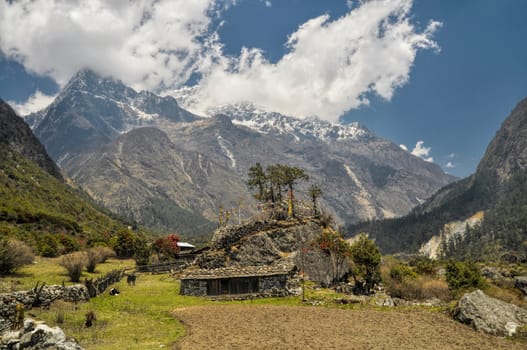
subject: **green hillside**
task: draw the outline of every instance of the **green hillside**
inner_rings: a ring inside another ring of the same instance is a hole
[[[39,253],[46,255],[53,255],[100,242],[109,243],[110,238],[118,232],[126,229],[125,225],[103,213],[87,200],[82,193],[66,185],[44,171],[34,163],[28,160],[9,148],[4,146],[0,148],[0,235],[4,237],[9,236],[18,238],[27,242]],[[57,251],[53,251],[54,246]]]

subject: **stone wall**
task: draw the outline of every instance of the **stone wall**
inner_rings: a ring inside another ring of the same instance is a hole
[[[16,308],[17,304],[23,305],[25,310],[29,310],[33,307],[48,307],[54,300],[61,300],[73,302],[85,301],[89,299],[88,289],[83,285],[63,286],[54,285],[52,286],[36,286],[33,290],[8,293],[4,293],[0,294],[0,333],[10,327],[16,316]]]
[[[180,289],[180,295],[199,296],[207,296],[207,280],[189,279],[181,280]]]
[[[296,273],[292,272],[288,274],[283,274],[263,276],[258,276],[258,293],[250,296],[270,296],[274,297],[292,295],[296,295],[300,293],[300,283]],[[207,296],[207,282],[211,279],[181,279],[180,295],[199,296]],[[217,298],[222,296],[213,296]]]

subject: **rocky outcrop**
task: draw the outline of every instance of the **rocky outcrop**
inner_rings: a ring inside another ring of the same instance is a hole
[[[322,233],[323,229],[319,222],[315,220],[288,220],[284,221],[254,222],[246,225],[230,226],[218,229],[213,236],[211,250],[205,252],[195,260],[195,266],[200,269],[244,268],[251,266],[275,266],[282,263],[293,264],[297,266],[298,270],[302,270],[311,280],[327,285],[331,283],[335,275],[335,271],[330,258],[326,254],[312,246],[312,242]],[[348,267],[346,263],[340,269],[341,276],[347,272]]]
[[[515,279],[514,286],[521,291],[527,296],[527,276],[517,276],[519,277],[515,277]]]
[[[22,349],[33,350],[41,350],[45,349],[56,350],[82,350],[82,348],[74,339],[67,339],[63,331],[58,327],[54,327],[52,328],[42,323],[34,321],[33,319],[25,319],[22,328],[18,330],[2,333],[0,340],[0,350]]]
[[[432,259],[438,259],[440,256],[442,247],[450,242],[455,242],[456,240],[460,240],[464,237],[467,227],[472,228],[483,220],[484,212],[480,211],[465,220],[455,221],[445,224],[442,231],[437,235],[433,236],[429,241],[423,244],[419,250],[420,254],[427,256]]]
[[[454,312],[454,318],[461,322],[472,326],[476,330],[495,335],[508,336],[513,336],[516,332],[518,328],[527,324],[527,310],[488,296],[480,290],[466,294],[461,298]]]

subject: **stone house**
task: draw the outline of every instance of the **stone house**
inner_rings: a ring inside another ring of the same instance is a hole
[[[296,268],[294,264],[279,264],[281,265],[265,266],[231,267],[212,269],[207,269],[187,270],[184,274],[180,276],[181,283],[180,294],[184,295],[203,296],[240,295],[277,296],[284,296],[299,293],[299,281]]]

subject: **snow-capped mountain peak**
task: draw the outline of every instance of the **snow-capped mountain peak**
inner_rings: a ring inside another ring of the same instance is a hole
[[[300,119],[283,115],[279,113],[266,111],[266,110],[251,103],[239,103],[226,105],[209,109],[206,113],[210,116],[218,114],[223,114],[227,116],[232,120],[233,124],[244,126],[259,132],[267,134],[271,133],[276,134],[290,135],[297,141],[303,138],[314,138],[322,140],[326,142],[333,141],[355,140],[369,138],[374,136],[368,129],[356,122],[348,124],[337,124],[315,118]]]

